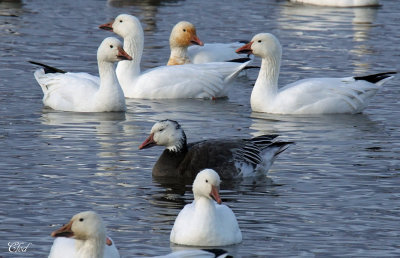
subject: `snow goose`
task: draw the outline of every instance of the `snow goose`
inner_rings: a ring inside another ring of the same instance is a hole
[[[144,73],[140,73],[140,62],[143,49],[144,39],[142,26],[137,18],[131,15],[123,14],[116,17],[114,21],[100,26],[100,28],[113,31],[124,39],[124,49],[133,57],[133,61],[123,61],[119,63],[116,70],[118,79],[126,97],[130,98],[151,99],[166,99],[189,98],[212,99],[222,97],[226,97],[232,81],[250,61],[243,63],[225,62],[221,62],[202,64],[191,64],[176,66],[163,66],[154,68],[149,70]]]
[[[192,23],[185,21],[181,21],[174,26],[171,32],[169,41],[171,53],[167,65],[179,65],[191,63],[189,58],[187,54],[188,48],[191,44],[195,44],[201,46],[205,45],[198,37],[196,33],[196,29]]]
[[[191,63],[195,64],[215,62],[222,62],[242,58],[246,58],[246,55],[237,54],[235,50],[244,44],[239,42],[223,44],[225,43],[207,43],[205,44],[198,38],[195,27],[192,23],[185,21],[181,21],[174,26],[170,35],[169,43],[170,43],[171,54],[167,65],[179,65]]]
[[[194,201],[190,204],[188,204],[181,210],[176,219],[170,235],[170,242],[182,245],[201,246],[220,246],[236,244],[242,242],[242,235],[236,218],[232,210],[227,206],[222,204],[218,191],[220,183],[220,178],[214,170],[210,169],[205,169],[198,173],[193,183],[193,187]]]
[[[187,144],[186,137],[184,131],[178,122],[171,120],[163,120],[156,123],[152,128],[149,137],[138,148],[143,149],[158,145],[165,146],[166,148],[157,161],[153,168],[152,173],[154,177],[177,177],[193,179],[200,170],[207,168],[212,168],[216,170],[222,179],[233,179],[252,176],[259,174],[265,174],[278,155],[287,148],[290,142],[285,142],[273,141],[278,135],[263,135],[250,139],[229,139],[207,140]]]
[[[84,211],[73,216],[69,223],[57,230],[52,232],[51,236],[56,238],[51,248],[49,258],[108,258],[120,258],[119,253],[111,239],[106,236],[106,230],[103,221],[99,215],[92,211]]]
[[[340,7],[354,7],[375,6],[379,6],[379,0],[290,0],[291,2],[296,3],[308,4],[321,6]]]
[[[47,67],[35,71],[34,76],[41,87],[44,94],[43,101],[44,105],[56,110],[82,112],[99,112],[122,111],[126,110],[124,94],[118,82],[115,72],[113,63],[122,60],[131,60],[132,58],[126,53],[122,47],[122,43],[116,38],[110,37],[103,40],[99,47],[97,52],[98,66],[100,78],[86,73],[66,73],[60,70],[50,71]]]
[[[221,62],[235,60],[248,57],[248,55],[239,54],[234,51],[241,46],[247,42],[241,41],[242,42],[236,41],[238,42],[226,43],[206,43],[202,46],[197,45],[193,45],[188,47],[188,55],[191,63],[196,64],[206,63],[213,62]]]
[[[360,77],[332,78],[315,78],[299,80],[278,90],[278,81],[282,51],[281,45],[278,40],[274,35],[267,33],[261,33],[254,36],[251,42],[236,50],[238,52],[251,53],[262,58],[261,68],[257,79],[251,94],[251,107],[253,111],[281,114],[315,114],[338,113],[359,113],[367,106],[370,100],[387,80],[391,79],[394,72],[383,73]]]

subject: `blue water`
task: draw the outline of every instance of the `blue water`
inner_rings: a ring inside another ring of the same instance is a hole
[[[73,214],[90,209],[96,210],[106,222],[109,234],[115,241],[122,257],[148,256],[166,254],[178,248],[169,244],[169,232],[180,209],[193,198],[189,185],[184,187],[151,178],[151,168],[163,149],[155,148],[139,151],[138,146],[147,136],[154,122],[167,118],[178,120],[187,134],[189,142],[211,138],[256,136],[265,133],[280,134],[280,139],[297,142],[277,159],[266,177],[255,182],[248,180],[235,184],[223,183],[221,193],[222,201],[231,207],[236,215],[243,234],[243,243],[226,248],[236,257],[367,257],[400,257],[399,227],[400,207],[400,97],[399,76],[387,83],[364,112],[356,115],[303,116],[275,115],[250,112],[249,97],[258,72],[253,69],[234,83],[229,99],[214,101],[190,100],[147,101],[127,100],[128,110],[125,114],[82,114],[54,111],[44,108],[41,101],[42,93],[33,76],[34,67],[26,60],[36,60],[67,70],[97,73],[96,50],[102,39],[113,34],[96,28],[121,13],[130,13],[140,18],[145,30],[145,47],[142,63],[143,70],[166,63],[169,55],[168,39],[171,28],[180,20],[188,20],[196,25],[198,35],[203,42],[228,42],[250,38],[258,32],[272,32],[279,38],[283,47],[280,86],[302,78],[327,76],[340,77],[399,70],[399,40],[400,18],[398,1],[382,0],[381,8],[324,8],[290,4],[285,1],[210,1],[155,1],[73,1],[28,0],[17,3],[0,1],[0,257],[46,257],[52,244],[51,232],[68,221]],[[23,242],[27,252],[9,253],[8,242]]]

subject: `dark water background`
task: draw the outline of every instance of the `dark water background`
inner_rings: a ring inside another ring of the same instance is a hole
[[[101,214],[123,257],[160,255],[170,252],[169,233],[180,209],[193,198],[189,186],[176,190],[170,182],[161,182],[151,178],[151,169],[162,149],[156,148],[138,151],[138,146],[147,136],[154,121],[167,118],[178,120],[186,131],[189,141],[221,137],[249,137],[267,133],[281,134],[281,139],[297,142],[277,159],[266,178],[257,181],[247,180],[238,184],[224,182],[221,193],[222,199],[236,213],[244,238],[241,244],[227,248],[237,257],[330,257],[400,257],[400,160],[400,97],[399,76],[386,84],[362,115],[288,116],[251,113],[249,98],[258,70],[253,70],[235,82],[229,99],[214,101],[188,100],[151,101],[127,100],[127,113],[83,114],[44,110],[41,100],[42,92],[33,77],[34,68],[27,60],[41,61],[67,70],[97,73],[96,51],[101,40],[113,34],[96,28],[121,13],[130,13],[140,18],[145,30],[145,47],[142,63],[143,69],[165,64],[169,54],[168,39],[171,28],[180,20],[189,20],[197,26],[198,36],[205,42],[227,42],[250,38],[258,32],[272,32],[279,38],[284,49],[280,85],[302,78],[327,76],[340,77],[399,70],[400,24],[398,1],[382,0],[381,8],[325,8],[294,5],[284,1],[208,1],[98,1],[27,0],[20,3],[0,1],[0,257],[47,257],[52,241],[50,233],[77,212],[93,209]],[[17,241],[31,244],[25,253],[10,254],[7,243]]]

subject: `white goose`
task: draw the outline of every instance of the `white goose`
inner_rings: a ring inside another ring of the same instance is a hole
[[[122,60],[131,60],[132,58],[126,53],[122,47],[122,43],[116,38],[110,37],[103,40],[97,51],[98,66],[100,78],[86,73],[66,73],[60,70],[51,71],[44,69],[39,69],[35,71],[34,76],[41,87],[44,94],[43,101],[44,105],[56,110],[82,112],[99,112],[122,111],[126,110],[124,94],[118,82],[114,68],[114,62]]]
[[[253,89],[251,96],[251,107],[253,111],[281,114],[315,114],[338,113],[359,113],[367,106],[370,100],[387,80],[391,79],[394,72],[383,73],[360,77],[332,78],[317,78],[305,79],[289,84],[282,88],[278,89],[278,81],[282,51],[281,45],[276,37],[268,33],[261,33],[254,36],[251,42],[238,49],[237,52],[251,53],[262,58],[262,62],[259,74]]]
[[[296,3],[308,4],[321,6],[340,7],[354,7],[375,6],[379,6],[379,0],[290,0],[291,2]]]
[[[106,230],[103,222],[100,216],[96,213],[92,211],[85,211],[77,214],[73,216],[69,223],[65,225],[51,234],[55,239],[50,251],[49,258],[119,258],[120,256],[112,240],[106,236]]]
[[[193,64],[197,64],[213,62],[220,62],[233,60],[247,57],[247,55],[239,54],[234,51],[246,42],[233,42],[231,43],[206,43],[202,46],[196,45],[189,46],[188,50],[188,54],[189,58]]]
[[[218,191],[220,183],[220,179],[217,173],[211,169],[206,169],[198,173],[193,183],[193,188],[194,200],[191,204],[187,204],[180,212],[176,219],[170,235],[170,241],[177,244],[196,246],[222,246],[236,244],[242,242],[242,235],[238,223],[234,214],[228,206],[221,204],[221,200]]]
[[[137,18],[126,14],[122,14],[116,17],[114,21],[100,26],[100,28],[113,31],[117,34],[124,38],[124,49],[133,57],[133,61],[124,61],[119,63],[116,70],[119,82],[124,91],[125,97],[131,98],[152,99],[200,98],[205,99],[212,99],[222,97],[226,97],[230,86],[231,82],[249,62],[243,63],[233,63],[229,62],[198,64],[190,64],[182,66],[163,66],[151,69],[141,74],[140,69],[140,62],[142,54],[144,38],[142,26]]]
[[[169,41],[171,53],[167,65],[180,65],[185,64],[192,63],[188,55],[188,47],[193,44],[197,45],[202,46],[204,45],[202,41],[197,37],[196,29],[192,23],[185,21],[181,21],[174,26],[171,32]]]
[[[179,65],[192,63],[197,64],[215,62],[223,62],[246,57],[246,55],[236,53],[235,50],[244,44],[239,42],[225,44],[223,43],[207,43],[205,44],[198,38],[195,27],[192,23],[185,21],[181,21],[174,26],[171,32],[169,41],[170,43],[171,54],[167,65]]]

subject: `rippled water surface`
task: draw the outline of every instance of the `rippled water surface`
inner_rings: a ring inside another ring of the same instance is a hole
[[[228,42],[250,38],[257,32],[273,32],[279,39],[284,49],[280,85],[302,78],[327,76],[338,77],[399,70],[400,10],[397,1],[383,0],[381,8],[322,8],[291,4],[285,1],[198,1],[158,0],[138,1],[99,1],[26,0],[21,3],[0,1],[0,111],[0,257],[46,257],[53,240],[49,234],[77,212],[93,209],[101,214],[123,257],[162,255],[178,248],[169,244],[169,232],[180,209],[193,198],[190,186],[180,187],[171,182],[158,181],[151,176],[151,169],[162,149],[156,148],[139,151],[138,146],[147,136],[154,122],[166,118],[178,120],[186,131],[189,141],[223,137],[249,137],[267,133],[279,134],[281,139],[297,142],[278,158],[265,178],[256,181],[248,180],[233,184],[226,181],[221,187],[222,200],[236,212],[244,239],[241,244],[227,248],[236,257],[325,257],[329,256],[374,257],[400,257],[400,131],[399,76],[386,84],[363,113],[355,115],[303,116],[287,116],[251,113],[249,98],[258,70],[252,70],[236,81],[228,99],[215,101],[187,100],[151,101],[129,100],[127,113],[85,114],[58,112],[43,108],[41,100],[42,92],[33,77],[34,68],[27,60],[41,61],[67,70],[97,73],[96,50],[102,39],[112,34],[96,28],[121,13],[129,13],[139,17],[145,29],[145,47],[142,63],[143,69],[165,64],[168,58],[168,37],[172,26],[180,20],[188,20],[196,25],[199,37],[205,42]],[[30,245],[25,253],[11,254],[8,249],[8,242],[23,242]]]

